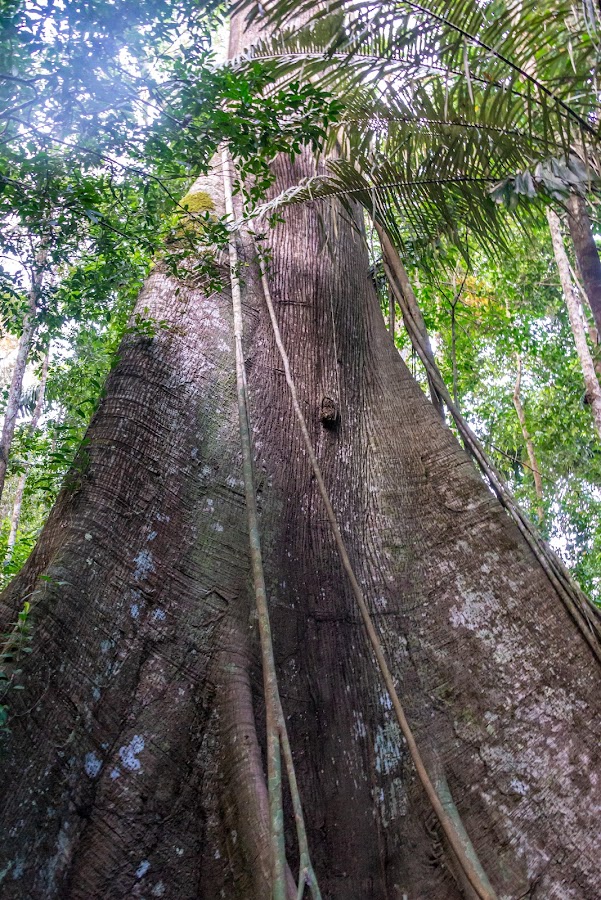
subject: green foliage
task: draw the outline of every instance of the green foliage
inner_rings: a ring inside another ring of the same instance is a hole
[[[0,732],[9,730],[9,706],[8,701],[10,691],[22,690],[24,686],[17,681],[20,674],[19,662],[23,655],[32,651],[29,645],[31,634],[31,628],[29,617],[31,608],[29,600],[25,600],[16,620],[9,632],[0,636],[1,643],[0,648]]]

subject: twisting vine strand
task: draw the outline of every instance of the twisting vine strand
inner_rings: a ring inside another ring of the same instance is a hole
[[[240,282],[238,276],[238,257],[234,235],[230,232],[229,247],[229,261],[234,327],[238,410],[252,572],[260,636],[266,713],[268,781],[272,867],[272,900],[287,900],[287,868],[284,837],[284,819],[282,797],[282,765],[281,758],[283,754],[294,811],[300,860],[298,883],[296,887],[297,900],[302,900],[307,885],[314,900],[322,900],[317,878],[311,862],[301,800],[295,773],[290,745],[278,687],[261,550],[254,477],[245,362],[242,343],[243,327]],[[228,149],[222,148],[222,156],[225,209],[231,225],[234,221],[233,210],[231,162]]]

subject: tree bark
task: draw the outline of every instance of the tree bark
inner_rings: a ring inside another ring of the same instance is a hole
[[[0,867],[3,900],[145,897],[263,900],[269,896],[268,817],[264,770],[264,715],[255,614],[251,606],[229,292],[208,294],[190,280],[175,282],[157,265],[136,306],[171,325],[151,338],[128,335],[81,454],[30,559],[2,597],[3,623],[12,622],[24,596],[32,598],[30,653],[19,662],[22,690],[7,694],[11,717],[3,755]],[[449,787],[448,805],[456,808],[499,897],[595,900],[601,883],[595,828],[601,808],[598,674],[591,653],[526,544],[410,374],[388,335],[371,278],[360,223],[343,214],[324,217],[309,205],[291,209],[269,237],[271,288],[299,395],[345,540],[432,779]],[[244,274],[245,348],[266,573],[280,689],[305,810],[311,850],[324,898],[456,900],[466,894],[417,781],[366,642],[297,430],[249,242],[241,237],[238,248]],[[316,171],[312,159],[276,162],[277,191]],[[323,427],[322,398],[335,398],[340,415],[334,427]],[[289,860],[294,861],[294,824],[288,803],[285,820]],[[198,183],[222,208],[215,180]]]
[[[27,476],[27,468],[19,477],[14,498],[10,529],[7,544],[7,550],[5,562],[10,562],[13,553],[20,521],[22,503]],[[38,425],[43,408],[48,370],[49,362],[49,349],[44,357],[38,390],[36,399],[36,403],[29,426],[30,433],[34,432]]]
[[[587,340],[580,302],[570,276],[569,263],[562,237],[560,221],[556,213],[548,207],[547,215],[556,263],[558,268],[561,286],[564,296],[577,353],[579,358],[585,384],[586,398],[591,407],[594,424],[601,439],[601,388],[596,373],[594,364]]]
[[[516,353],[517,363],[517,373],[513,396],[514,407],[516,411],[524,440],[526,445],[527,453],[534,482],[536,495],[538,501],[537,514],[540,522],[544,519],[543,500],[543,490],[541,477],[533,441],[527,427],[526,418],[521,399],[521,386],[522,364],[520,355]]]
[[[568,214],[568,225],[585,291],[595,322],[598,333],[601,333],[601,259],[593,235],[585,199],[579,195],[571,194],[567,202]]]
[[[4,487],[10,451],[14,435],[22,391],[24,377],[31,343],[35,329],[35,311],[30,308],[24,317],[22,331],[19,341],[17,355],[11,379],[6,407],[2,432],[0,439],[0,499],[1,499]]]

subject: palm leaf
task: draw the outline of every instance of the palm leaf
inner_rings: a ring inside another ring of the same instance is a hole
[[[394,3],[350,4],[334,0],[325,12],[307,0],[299,7],[288,0],[277,0],[268,8],[268,21],[282,27],[292,15],[309,20],[300,28],[281,28],[273,38],[257,42],[245,57],[231,64],[241,68],[260,58],[278,84],[294,78],[317,79],[343,102],[343,115],[323,149],[326,156],[335,148],[343,158],[327,162],[330,175],[304,183],[261,209],[264,213],[290,203],[336,196],[346,203],[353,199],[363,204],[397,240],[432,242],[444,233],[455,239],[465,228],[488,249],[498,247],[509,224],[490,198],[490,187],[550,159],[559,160],[577,154],[588,166],[598,167],[598,117],[595,76],[599,48],[597,19],[586,4],[582,8],[561,0],[545,5],[522,0],[516,3],[461,1],[450,6],[441,0],[398,0]],[[568,39],[572,53],[563,52]]]

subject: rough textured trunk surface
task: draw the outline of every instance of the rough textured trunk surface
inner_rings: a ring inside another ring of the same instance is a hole
[[[32,601],[30,649],[18,678],[25,690],[9,692],[10,728],[2,752],[0,876],[3,900],[145,897],[264,900],[270,896],[263,851],[267,840],[263,704],[255,618],[251,605],[238,437],[230,297],[173,281],[157,266],[137,304],[171,325],[153,338],[128,335],[80,458],[27,565],[2,598],[2,624],[12,621],[25,596]],[[385,327],[372,282],[362,233],[340,209],[308,205],[290,210],[270,238],[272,291],[306,417],[354,565],[367,596],[412,726],[433,778],[446,784],[499,898],[596,900],[601,887],[597,829],[601,807],[598,673],[592,655],[523,540],[404,365]],[[342,900],[453,900],[462,896],[453,865],[406,753],[339,563],[297,429],[249,247],[242,241],[247,366],[263,537],[277,666],[313,855],[324,897]],[[312,160],[277,163],[278,190],[314,171]],[[324,397],[335,399],[340,415],[334,427],[323,427],[320,416]],[[288,808],[289,859],[294,869],[294,824]]]
[[[586,295],[592,311],[598,333],[601,333],[601,259],[593,236],[586,203],[583,197],[574,194],[569,197],[567,202],[568,214],[568,224]]]

